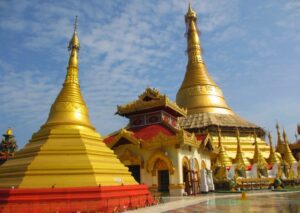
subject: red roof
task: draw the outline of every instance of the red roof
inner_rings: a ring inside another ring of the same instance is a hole
[[[156,136],[160,133],[165,135],[168,136],[174,136],[176,133],[163,125],[159,124],[154,124],[152,125],[140,127],[137,127],[129,129],[127,130],[133,132],[135,137],[138,139],[147,140],[149,140]],[[116,133],[116,134],[104,139],[104,141],[107,145],[108,144],[114,140],[118,133]]]
[[[293,149],[299,149],[300,147],[300,140],[296,141],[295,143],[291,144],[290,143],[290,148]]]
[[[161,133],[167,136],[172,136],[176,134],[168,128],[160,124],[153,124],[153,125],[136,128],[128,129],[133,132],[134,132],[134,136],[139,139],[147,140],[151,139],[160,133]]]
[[[108,144],[112,142],[116,135],[112,135],[108,137],[103,140],[105,144]]]
[[[203,142],[207,136],[207,134],[200,134],[196,135],[197,140]]]

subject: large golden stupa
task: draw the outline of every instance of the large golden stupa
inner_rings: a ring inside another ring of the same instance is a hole
[[[179,122],[181,127],[189,131],[199,134],[205,132],[209,132],[212,138],[213,144],[218,147],[221,139],[222,148],[220,146],[222,156],[226,153],[233,163],[238,160],[239,153],[237,152],[238,148],[238,141],[243,154],[243,158],[247,159],[247,164],[251,163],[255,153],[255,141],[263,157],[267,159],[270,153],[270,149],[264,140],[265,132],[262,128],[252,123],[245,120],[239,116],[230,108],[226,102],[222,91],[209,74],[202,55],[202,51],[197,24],[197,15],[189,4],[188,12],[185,16],[185,22],[187,26],[187,47],[188,61],[185,76],[181,86],[177,92],[176,101],[180,107],[187,109],[187,116],[180,118]],[[230,165],[229,161],[224,159],[222,160],[227,162],[226,164]],[[212,155],[212,158],[217,157]],[[239,135],[236,129],[238,129]]]
[[[0,188],[55,188],[66,187],[109,186],[136,185],[137,183],[131,175],[127,168],[123,165],[112,151],[103,142],[100,135],[91,124],[88,113],[88,109],[81,94],[78,76],[78,53],[80,45],[75,26],[74,34],[69,44],[70,56],[66,77],[62,88],[51,108],[47,122],[43,125],[37,133],[34,133],[30,141],[15,155],[14,159],[9,160],[0,167]]]

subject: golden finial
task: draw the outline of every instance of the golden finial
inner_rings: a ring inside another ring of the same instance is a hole
[[[77,20],[77,16],[75,16],[74,27],[73,35],[69,43],[68,50],[69,48],[69,51],[75,48],[75,49],[79,50],[80,48],[80,44],[77,34],[78,23]]]
[[[191,1],[189,1],[188,10],[185,16],[185,20],[187,23],[188,19],[191,19],[196,20],[197,19],[197,15],[195,11],[193,10],[191,5]]]
[[[13,131],[11,127],[10,126],[7,130],[5,135],[10,136],[14,135],[13,134]]]

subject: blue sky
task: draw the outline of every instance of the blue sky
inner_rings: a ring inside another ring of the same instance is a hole
[[[79,25],[78,32],[81,43],[80,60],[80,81],[83,95],[89,109],[92,122],[101,134],[105,135],[124,126],[128,121],[114,114],[117,105],[126,103],[133,100],[148,86],[157,88],[174,100],[178,89],[184,77],[186,61],[185,48],[186,50],[184,15],[187,9],[187,0],[154,0],[150,1],[134,0],[101,0],[77,1],[71,0],[37,1],[2,0],[0,4],[0,101],[0,132],[4,133],[7,127],[13,127],[18,143],[21,148],[47,119],[49,109],[60,89],[65,76],[68,59],[67,45],[72,34],[74,17],[78,15]],[[211,0],[192,0],[193,9],[198,13],[202,47],[206,64],[210,73],[223,91],[227,102],[236,113],[272,132],[274,136],[276,119],[287,131],[291,141],[295,141],[294,136],[300,113],[299,83],[300,75],[300,2],[295,0],[280,1],[268,0],[263,1]]]

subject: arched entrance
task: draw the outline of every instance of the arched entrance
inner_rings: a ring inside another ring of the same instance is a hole
[[[167,165],[163,160],[159,159],[157,159],[154,166],[154,169],[157,170],[158,182],[158,191],[163,192],[169,192],[169,171]]]
[[[161,152],[156,152],[152,154],[148,160],[146,165],[147,171],[152,173],[152,176],[157,176],[158,191],[163,192],[169,192],[170,177],[169,176],[173,174],[174,174],[175,168],[174,168],[171,160],[165,155]]]

